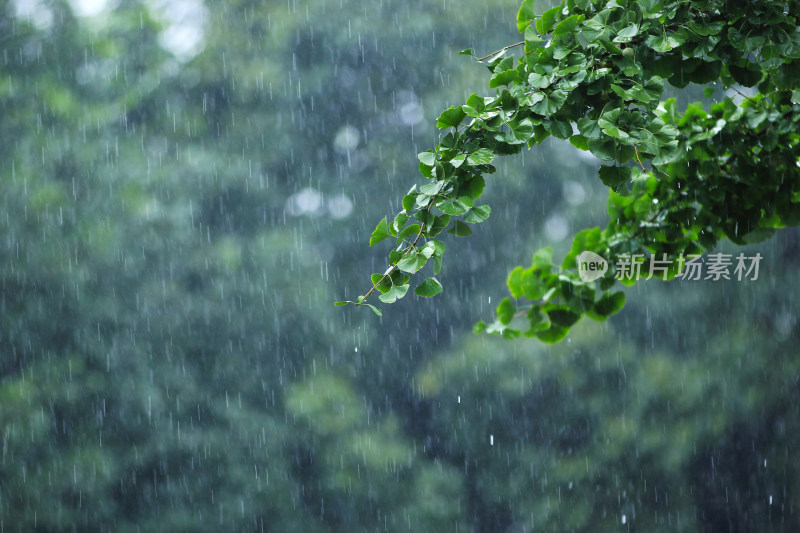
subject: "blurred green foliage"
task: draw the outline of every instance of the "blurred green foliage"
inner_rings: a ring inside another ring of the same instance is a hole
[[[589,531],[593,530],[776,531],[798,529],[797,321],[790,290],[797,281],[799,235],[788,230],[759,248],[766,258],[759,283],[645,283],[627,290],[637,296],[609,324],[581,324],[559,347],[496,343],[460,328],[491,308],[490,296],[503,288],[506,274],[494,265],[523,261],[522,250],[553,242],[555,257],[570,251],[560,226],[589,227],[605,216],[594,163],[555,143],[501,164],[485,188],[496,220],[515,232],[484,224],[444,269],[452,285],[432,306],[421,298],[413,311],[394,306],[380,318],[328,305],[339,287],[355,286],[365,267],[379,269],[380,254],[363,259],[360,250],[388,196],[408,190],[420,165],[414,155],[435,140],[435,118],[455,97],[484,89],[483,73],[454,52],[469,46],[491,52],[514,38],[516,3],[340,2],[281,3],[225,0],[202,7],[202,51],[177,58],[162,45],[173,23],[163,5],[123,0],[93,18],[76,17],[69,1],[0,2],[0,437],[0,529],[10,531]]]

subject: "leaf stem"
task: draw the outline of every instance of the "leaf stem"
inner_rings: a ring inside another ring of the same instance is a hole
[[[731,90],[732,89],[741,96],[754,103],[757,103],[754,99],[748,96],[742,92],[734,86],[731,86]]]
[[[665,208],[661,208],[652,215],[642,224],[637,229],[630,237],[630,239],[634,239],[636,237],[656,219],[660,214],[664,212]]]
[[[516,43],[495,51],[481,58],[477,59],[477,61],[482,61],[505,51],[511,48],[513,48],[525,44],[525,40],[520,42]]]
[[[393,264],[384,274],[369,290],[364,296],[364,298],[359,302],[355,303],[355,307],[367,302],[368,298],[383,281],[388,276],[397,268],[397,264]],[[414,240],[406,250],[415,248],[418,242],[425,230],[425,223],[422,223],[419,231]],[[431,201],[425,209],[426,212],[430,212],[431,207],[434,205],[439,195],[438,192],[431,200]]]
[[[533,307],[528,307],[518,311],[514,314],[512,318],[518,318],[526,315],[532,308]]]
[[[365,295],[361,302],[356,302],[354,306],[358,306],[365,302],[371,294],[377,287],[378,285],[382,283],[384,279],[392,273],[397,267],[396,263],[395,265],[392,265],[390,269],[386,271],[386,273],[379,279],[377,283],[375,283]]]
[[[642,170],[642,171],[646,171],[646,169],[641,160],[639,155],[638,150],[635,144],[633,146],[635,151],[636,159],[640,166]]]

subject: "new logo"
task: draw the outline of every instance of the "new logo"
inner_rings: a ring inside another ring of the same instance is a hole
[[[590,282],[600,278],[605,274],[608,269],[608,263],[604,258],[593,252],[589,251],[583,251],[577,258],[579,278],[585,282]]]

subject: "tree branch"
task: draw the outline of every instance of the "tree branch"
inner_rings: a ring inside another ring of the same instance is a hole
[[[754,103],[758,103],[756,101],[742,92],[734,86],[729,87],[741,96]]]
[[[482,61],[488,58],[496,55],[505,51],[506,50],[525,44],[525,40],[517,43],[505,47],[489,54],[483,57],[478,59],[478,61]]]
[[[646,169],[641,160],[636,145],[633,145],[635,151],[636,159],[640,166],[642,170],[642,171],[646,171]]]
[[[384,274],[370,289],[364,296],[361,302],[355,302],[356,307],[366,302],[368,298],[383,281],[388,276],[397,268],[397,264],[393,264]],[[416,247],[419,240],[422,236],[425,230],[425,223],[422,223],[419,231],[414,240],[406,250],[407,251]],[[431,200],[425,210],[426,212],[430,212],[431,208],[438,198],[439,194],[437,193]]]

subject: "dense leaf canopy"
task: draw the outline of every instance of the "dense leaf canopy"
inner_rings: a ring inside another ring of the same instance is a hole
[[[625,294],[611,291],[617,282],[634,284],[633,270],[662,261],[661,278],[667,280],[682,274],[687,260],[714,248],[722,238],[740,244],[763,241],[777,229],[800,224],[800,137],[797,132],[800,119],[800,31],[794,14],[800,13],[800,2],[757,1],[753,2],[669,2],[653,0],[568,0],[536,17],[532,0],[523,1],[516,23],[525,40],[477,60],[490,68],[489,88],[498,88],[494,96],[471,95],[463,105],[450,107],[438,117],[437,127],[444,131],[437,146],[418,155],[420,172],[428,181],[411,189],[402,199],[402,209],[391,221],[384,217],[371,235],[370,246],[389,238],[395,241],[386,272],[372,275],[372,288],[352,304],[373,306],[365,302],[377,288],[382,302],[393,303],[408,292],[410,275],[423,274],[415,294],[432,297],[443,290],[438,279],[446,246],[436,238],[443,231],[460,236],[472,235],[469,225],[485,221],[492,207],[479,204],[487,175],[494,172],[493,160],[542,143],[549,136],[564,140],[608,163],[599,169],[599,178],[608,188],[608,226],[579,231],[567,256],[556,266],[549,247],[535,252],[531,266],[514,268],[506,280],[511,296],[498,305],[494,324],[476,323],[475,330],[515,337],[523,333],[550,343],[560,341],[584,314],[600,321],[623,308]],[[736,94],[706,108],[698,102],[679,113],[675,98],[662,99],[666,83],[680,89],[690,84],[720,84]],[[608,268],[599,279],[586,280],[578,271],[578,257],[588,251],[607,261]]]

